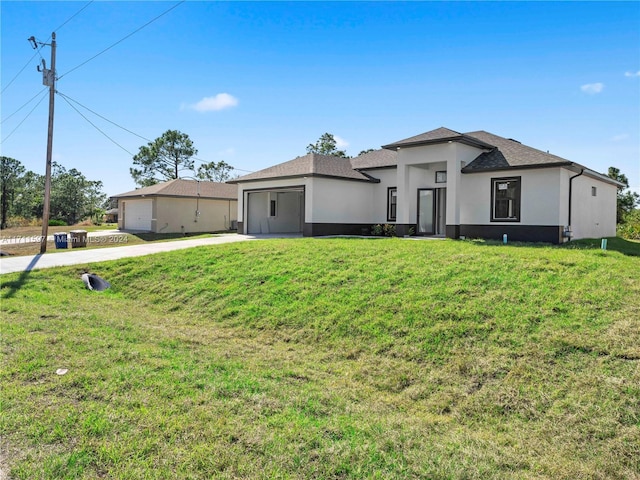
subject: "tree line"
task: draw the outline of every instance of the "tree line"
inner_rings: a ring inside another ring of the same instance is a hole
[[[78,170],[74,168],[68,170],[59,163],[53,162],[52,167],[50,208],[50,218],[52,223],[59,222],[71,225],[88,218],[99,222],[107,206],[107,196],[103,191],[103,183],[99,181],[89,180]],[[1,156],[0,163],[0,225],[2,229],[41,219],[43,215],[45,176],[27,170],[20,161],[9,157]]]

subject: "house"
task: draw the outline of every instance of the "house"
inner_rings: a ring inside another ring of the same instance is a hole
[[[117,199],[119,212],[118,225],[119,229],[127,230],[148,231],[156,233],[179,233],[210,232],[235,229],[237,210],[237,187],[229,184],[206,181],[175,179],[169,181],[123,193],[112,197]]]
[[[108,210],[107,210],[104,215],[103,220],[105,223],[117,223],[118,221],[118,208],[112,208]]]
[[[502,137],[483,131],[460,133],[443,127],[412,137],[385,145],[380,149],[349,159],[311,154],[232,180],[238,186],[238,233],[300,233],[306,236],[341,234],[368,234],[374,224],[395,224],[397,235],[411,234],[438,236],[501,239],[505,233],[510,240],[561,243],[573,238],[613,236],[616,231],[616,204],[617,182],[580,164],[522,144],[516,140]]]

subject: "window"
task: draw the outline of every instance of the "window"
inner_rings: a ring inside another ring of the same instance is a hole
[[[509,178],[496,178],[492,179],[491,221],[507,221],[520,222],[521,196],[521,177],[511,177]]]
[[[270,202],[270,209],[269,216],[272,217],[276,217],[277,215],[277,202],[275,199],[271,199]]]
[[[397,187],[388,187],[387,210],[387,221],[396,221],[397,201]]]
[[[446,183],[447,181],[447,172],[445,171],[436,171],[435,183]]]
[[[597,188],[596,186],[592,186],[591,189],[591,195],[595,197],[596,195],[597,197]]]

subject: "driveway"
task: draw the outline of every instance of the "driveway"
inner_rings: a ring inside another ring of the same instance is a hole
[[[152,243],[144,245],[122,246],[116,247],[89,249],[74,249],[68,252],[60,252],[48,254],[40,254],[32,256],[4,257],[0,260],[0,274],[28,271],[46,268],[100,262],[124,258],[142,256],[157,253],[200,246],[213,245],[269,238],[287,238],[292,237],[287,235],[279,236],[263,235],[257,236],[233,234],[224,234],[218,236],[186,240]]]

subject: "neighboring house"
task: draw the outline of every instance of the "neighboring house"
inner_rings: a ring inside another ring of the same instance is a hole
[[[117,223],[118,221],[118,208],[111,208],[105,212],[104,218],[104,222],[107,223]]]
[[[398,236],[413,233],[420,235],[501,239],[506,233],[509,240],[561,243],[571,238],[614,236],[616,232],[616,197],[618,182],[569,160],[523,145],[519,142],[481,131],[462,134],[443,127],[387,145],[381,149],[350,159],[311,154],[229,181],[238,185],[238,233],[301,233],[305,236],[340,234],[369,234],[373,224],[395,224]]]
[[[119,219],[118,217],[118,228],[125,230],[148,231],[158,233],[176,233],[209,232],[235,229],[237,216],[237,187],[223,183],[176,179],[113,196],[118,200]]]

